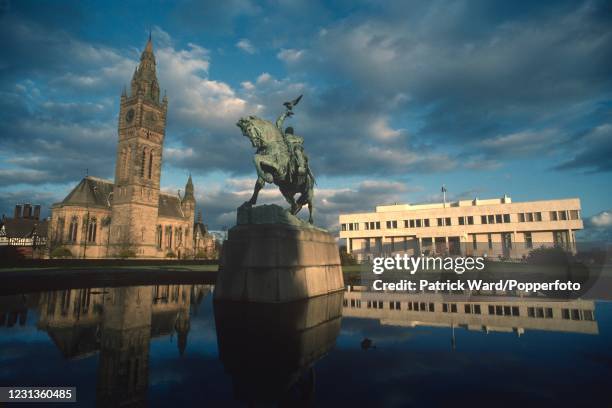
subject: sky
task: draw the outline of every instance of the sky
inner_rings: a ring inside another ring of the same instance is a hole
[[[516,201],[580,197],[588,236],[608,236],[612,230],[612,195],[609,183],[612,167],[612,4],[605,1],[359,1],[172,1],[0,1],[0,213],[11,215],[16,202],[41,203],[46,216],[52,203],[61,201],[85,174],[113,179],[121,88],[129,83],[150,32],[153,40],[159,81],[169,98],[168,121],[163,157],[162,190],[173,193],[183,188],[190,172],[193,176],[198,204],[210,229],[229,228],[235,223],[235,209],[250,196],[255,179],[251,144],[234,124],[240,117],[254,114],[273,121],[283,111],[282,102],[304,95],[289,123],[305,141],[305,148],[318,183],[315,194],[315,223],[337,231],[339,212],[373,211],[376,204],[441,202],[441,185],[446,185],[449,200],[510,196]],[[260,196],[260,202],[285,204],[274,186],[268,185]]]

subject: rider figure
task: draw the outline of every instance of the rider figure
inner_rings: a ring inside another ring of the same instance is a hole
[[[293,127],[288,127],[283,131],[282,127],[285,119],[293,115],[293,112],[288,108],[287,111],[280,115],[276,122],[276,126],[281,132],[286,142],[292,158],[297,166],[297,170],[298,176],[304,176],[307,171],[308,158],[304,151],[303,145],[304,141],[302,137],[294,135]]]

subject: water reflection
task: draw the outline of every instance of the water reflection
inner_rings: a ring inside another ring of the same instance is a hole
[[[66,359],[80,359],[99,353],[96,398],[98,406],[141,405],[146,401],[149,372],[148,368],[150,343],[152,338],[177,334],[178,355],[184,354],[190,327],[190,308],[200,303],[211,290],[211,285],[164,285],[109,288],[95,288],[71,289],[34,294],[2,297],[0,315],[10,328],[17,319],[21,325],[25,324],[28,306],[38,308],[37,329],[45,331]]]
[[[343,301],[343,316],[379,320],[382,325],[409,327],[413,328],[419,326],[461,328],[473,331],[492,332],[513,332],[520,336],[530,330],[537,330],[591,334],[599,334],[598,324],[595,318],[595,302],[591,300],[573,300],[565,301],[548,299],[540,297],[519,297],[493,294],[489,295],[456,293],[390,293],[366,291],[364,287],[354,286],[348,288]]]
[[[334,345],[340,332],[343,292],[332,294],[287,304],[256,304],[250,303],[216,302],[214,309],[220,359],[232,379],[234,394],[237,399],[250,405],[262,403],[279,403],[284,406],[306,406],[312,402],[314,390],[314,363],[330,351]]]
[[[212,303],[211,285],[166,285],[70,289],[0,297],[0,384],[79,385],[79,403],[84,406],[142,406],[193,405],[202,402],[202,392],[211,405],[249,404],[311,405],[389,405],[383,397],[394,394],[398,405],[444,405],[450,402],[435,390],[442,382],[447,387],[462,379],[452,395],[459,401],[469,401],[481,386],[493,393],[511,389],[526,394],[524,376],[531,376],[529,398],[541,402],[569,402],[569,395],[549,396],[571,387],[559,387],[560,378],[571,378],[592,395],[601,395],[600,383],[609,377],[612,358],[609,348],[612,309],[610,303],[586,299],[570,300],[509,296],[503,293],[386,293],[365,291],[363,287],[350,287],[346,292],[283,305]],[[483,372],[504,376],[503,388],[493,380],[494,376]],[[579,380],[568,374],[576,369],[582,374]],[[419,380],[419,388],[404,387]],[[346,375],[354,370],[359,376]]]

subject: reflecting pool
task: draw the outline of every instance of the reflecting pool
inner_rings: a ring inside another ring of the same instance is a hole
[[[610,406],[609,388],[612,372],[612,302],[596,299],[558,300],[481,294],[467,298],[459,294],[427,293],[376,293],[350,286],[347,291],[286,305],[253,305],[212,302],[212,284],[170,284],[101,288],[76,288],[0,296],[0,386],[77,386],[77,406],[240,406],[249,405],[318,406],[582,406]]]

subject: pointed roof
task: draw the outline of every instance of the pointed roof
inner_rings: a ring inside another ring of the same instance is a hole
[[[156,63],[151,36],[149,34],[149,38],[141,55],[140,61],[138,66],[134,73],[132,80],[132,97],[138,92],[138,93],[142,92],[145,97],[151,101],[159,103],[159,98],[160,90],[156,74]]]
[[[105,208],[110,209],[111,194],[114,186],[112,181],[89,176],[87,176],[81,180],[77,186],[71,191],[61,203],[64,205],[74,205]]]
[[[188,180],[185,187],[185,193],[182,201],[184,202],[187,200],[195,201],[194,191],[194,187],[191,174],[190,174],[188,178]]]

